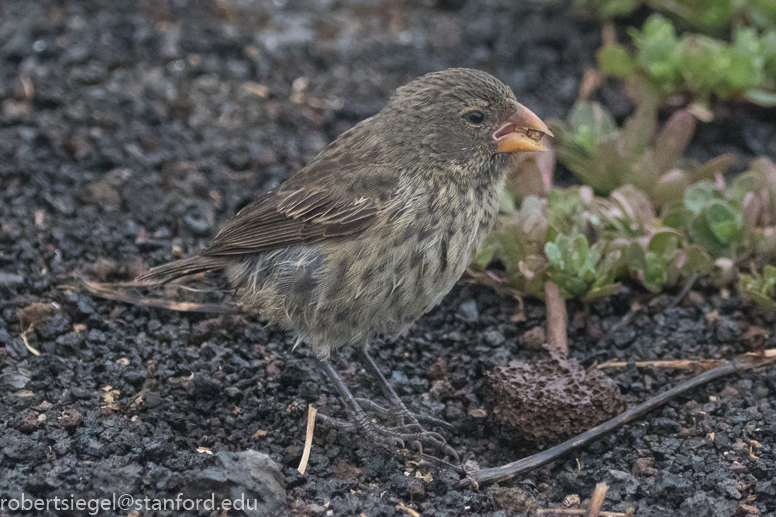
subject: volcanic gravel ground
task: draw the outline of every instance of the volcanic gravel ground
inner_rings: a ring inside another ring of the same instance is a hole
[[[776,515],[776,367],[717,381],[592,444],[583,451],[497,487],[473,491],[456,489],[457,476],[419,466],[413,453],[393,455],[318,424],[307,474],[298,475],[308,403],[327,414],[340,415],[334,393],[314,367],[305,346],[294,350],[289,334],[262,326],[260,318],[179,313],[101,300],[65,287],[77,270],[103,280],[125,279],[151,265],[200,250],[238,209],[303,165],[338,134],[379,110],[396,87],[423,73],[453,66],[480,67],[503,79],[539,117],[565,117],[573,105],[584,69],[594,67],[600,27],[564,5],[507,1],[236,1],[149,0],[132,2],[2,0],[0,10],[0,498],[111,497],[113,493],[153,498],[249,493],[264,501],[252,515],[409,515],[408,507],[425,515],[517,515],[590,496],[597,481],[610,484],[604,510],[636,509],[636,516]],[[520,336],[545,321],[543,305],[527,301],[524,321],[515,321],[519,304],[485,287],[461,282],[446,300],[393,345],[378,340],[371,348],[380,365],[410,407],[455,423],[450,441],[472,468],[496,466],[540,450],[499,438],[488,415],[484,373],[515,358],[533,362],[547,353],[526,346]],[[774,321],[701,282],[680,307],[666,310],[667,297],[658,298],[604,344],[598,340],[636,301],[651,302],[641,292],[628,292],[585,308],[570,303],[571,355],[587,366],[613,358],[627,360],[729,358],[758,346],[776,347]],[[689,153],[704,160],[726,151],[736,152],[738,171],[755,155],[775,153],[773,113],[732,106],[699,130]],[[629,368],[607,370],[631,406],[692,376],[686,371]],[[346,349],[334,361],[356,393],[372,396],[372,384]],[[620,91],[610,85],[599,96],[620,118],[633,109]],[[260,453],[265,453],[280,466],[275,472]],[[41,355],[28,353],[21,334]],[[771,332],[763,343],[756,328]],[[128,515],[117,508],[100,514]],[[180,515],[170,510],[147,514]]]

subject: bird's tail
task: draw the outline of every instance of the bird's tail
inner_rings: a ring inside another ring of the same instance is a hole
[[[137,293],[137,288],[152,288],[162,286],[177,279],[219,269],[225,266],[224,259],[196,256],[189,258],[183,259],[158,266],[128,282],[104,283],[89,281],[80,274],[76,274],[80,285],[88,291],[97,296],[108,299],[131,304],[162,308],[176,311],[224,314],[242,314],[255,312],[245,308],[238,302],[223,301],[216,303],[182,302],[166,297],[151,297]]]
[[[149,287],[163,285],[180,278],[197,274],[212,271],[224,267],[224,263],[223,259],[211,257],[196,256],[178,260],[155,267],[143,274],[135,278],[132,282],[135,286],[142,287]]]

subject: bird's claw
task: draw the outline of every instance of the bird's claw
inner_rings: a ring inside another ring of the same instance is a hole
[[[402,424],[392,427],[384,426],[369,418],[361,419],[347,420],[330,417],[318,412],[317,417],[320,421],[343,430],[350,431],[360,430],[372,442],[386,446],[398,446],[405,449],[405,442],[410,443],[421,455],[425,457],[422,444],[424,442],[431,444],[445,455],[451,457],[458,463],[459,457],[455,450],[449,446],[442,435],[433,431],[426,431],[416,420],[407,424]],[[373,411],[382,417],[390,411],[367,399],[357,399],[364,409]],[[406,412],[413,417],[412,413]]]
[[[401,425],[411,426],[415,426],[418,431],[424,430],[421,421],[433,428],[437,428],[447,432],[454,430],[454,426],[443,420],[433,417],[412,412],[402,405],[391,406],[391,408],[386,408],[366,398],[355,398],[363,410],[375,412],[379,417],[391,420]]]

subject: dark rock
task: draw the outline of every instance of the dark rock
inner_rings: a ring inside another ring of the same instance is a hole
[[[6,368],[0,375],[0,385],[6,390],[19,390],[24,388],[30,380],[32,372],[18,365],[16,368]]]
[[[713,498],[704,492],[700,491],[682,502],[679,508],[681,517],[728,517],[735,514],[738,503],[732,500],[723,498]]]
[[[190,381],[187,389],[189,397],[195,399],[212,400],[220,397],[223,388],[220,382],[207,374],[199,373],[195,373],[193,379]]]
[[[71,434],[80,426],[82,425],[83,421],[81,414],[76,409],[68,408],[64,410],[60,421],[63,427]]]
[[[662,417],[658,417],[650,421],[650,430],[654,432],[660,431],[664,431],[671,434],[677,434],[681,429],[681,425],[677,422],[668,418]]]
[[[756,486],[756,491],[759,495],[761,493],[770,497],[776,496],[776,479],[769,479],[767,480],[763,480],[758,482]]]
[[[253,517],[279,517],[287,514],[286,493],[283,486],[284,478],[278,466],[266,454],[251,450],[235,453],[221,451],[216,454],[216,464],[202,470],[190,470],[184,473],[181,490],[189,498],[201,498],[203,494],[214,494],[217,504],[228,499],[235,510],[241,510],[247,515]]]
[[[16,288],[20,286],[24,283],[24,277],[20,275],[16,274],[8,273],[4,272],[0,272],[0,285],[10,289]]]
[[[680,476],[664,470],[658,473],[650,490],[652,496],[672,503],[678,505],[693,494],[694,487],[692,481],[686,477]]]
[[[612,477],[612,487],[620,486],[624,486],[625,493],[631,496],[636,494],[640,485],[639,481],[630,473],[619,470],[610,470],[609,473]]]

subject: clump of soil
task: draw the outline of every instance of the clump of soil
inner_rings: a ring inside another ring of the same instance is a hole
[[[503,438],[519,443],[528,441],[538,445],[554,444],[583,432],[621,413],[626,407],[619,389],[606,375],[596,370],[586,372],[575,359],[567,359],[557,353],[551,353],[551,357],[531,363],[517,360],[511,361],[507,367],[497,367],[488,373],[489,387],[493,395],[487,398],[495,403],[489,413],[499,425]]]

